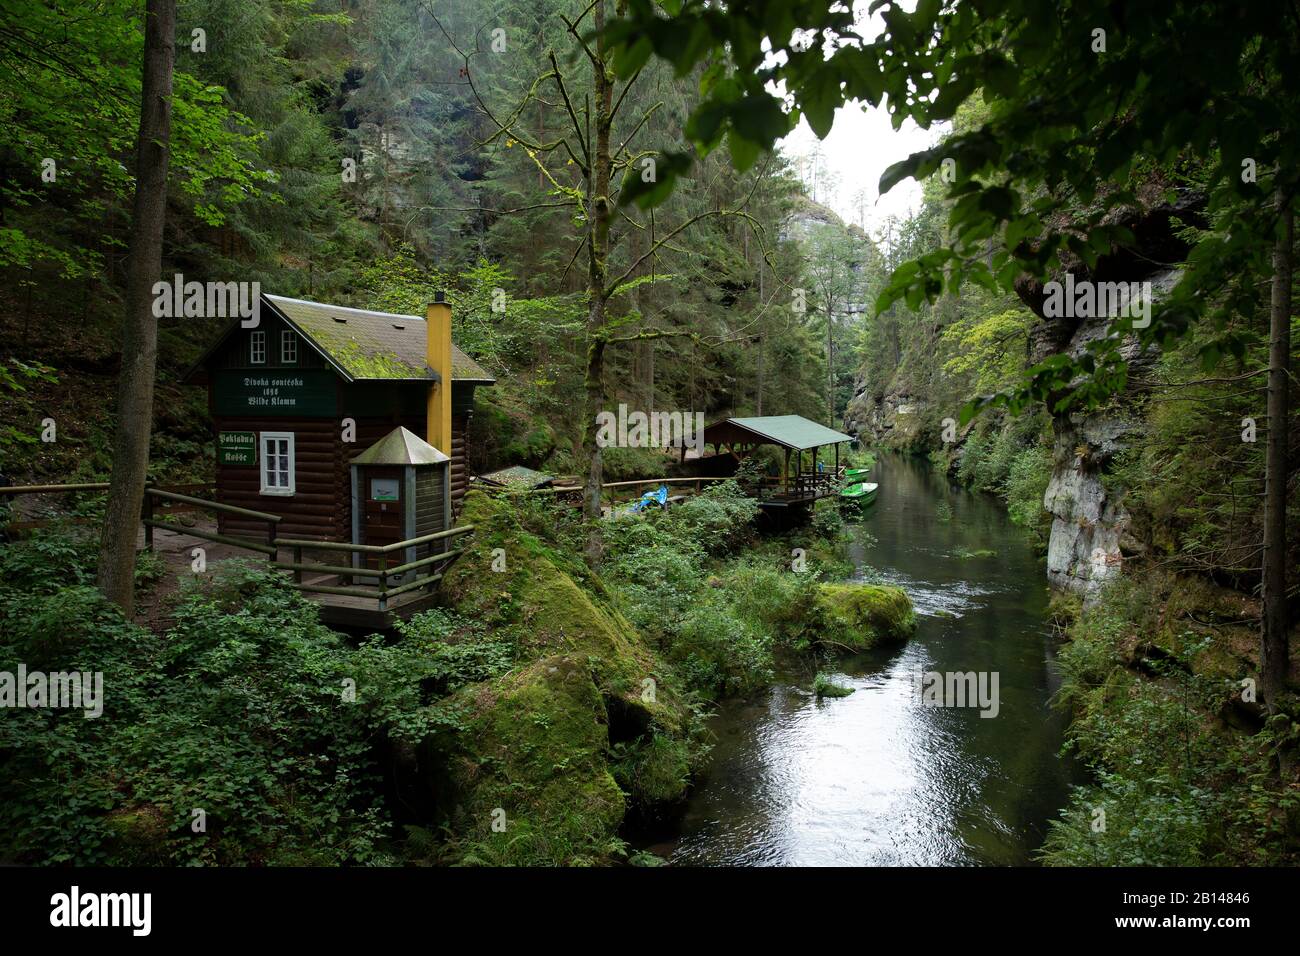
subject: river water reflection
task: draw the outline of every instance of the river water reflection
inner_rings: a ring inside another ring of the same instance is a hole
[[[1030,863],[1077,772],[1059,753],[1065,721],[1047,703],[1058,685],[1052,663],[1054,644],[1046,622],[1047,595],[1043,565],[996,501],[955,488],[923,460],[883,455],[870,478],[880,484],[879,498],[859,523],[876,543],[851,547],[855,560],[908,591],[918,613],[918,632],[909,645],[837,661],[836,682],[855,689],[849,697],[819,701],[809,693],[812,674],[788,674],[757,698],[726,703],[712,721],[716,746],[674,839],[653,848],[681,864],[834,865],[1000,865]],[[979,709],[917,707],[913,688],[916,671],[997,671],[1001,706],[996,718],[981,718]]]

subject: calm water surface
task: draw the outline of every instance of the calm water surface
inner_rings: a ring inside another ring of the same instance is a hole
[[[681,864],[821,865],[1004,865],[1029,863],[1076,777],[1075,767],[1058,756],[1065,722],[1047,703],[1057,686],[1052,661],[1054,645],[1046,624],[1047,595],[1043,565],[995,501],[954,488],[924,460],[884,455],[870,477],[881,485],[878,499],[856,527],[864,531],[850,551],[863,573],[906,588],[916,607],[919,631],[909,645],[837,661],[833,666],[837,682],[856,690],[848,697],[818,701],[809,693],[812,673],[789,673],[757,698],[725,704],[711,723],[717,745],[674,838],[653,848]],[[930,671],[997,671],[1000,679],[1000,714],[982,719],[977,709],[916,707],[913,689],[917,667]]]

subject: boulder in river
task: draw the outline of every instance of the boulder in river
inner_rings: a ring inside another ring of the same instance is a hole
[[[823,583],[818,586],[817,607],[822,619],[819,641],[828,646],[863,652],[881,644],[906,642],[914,632],[916,623],[912,604],[905,591],[893,586],[849,583]]]

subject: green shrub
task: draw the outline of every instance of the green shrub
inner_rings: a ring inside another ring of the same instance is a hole
[[[45,593],[65,587],[94,582],[98,547],[98,541],[84,529],[70,524],[57,522],[50,527],[33,531],[30,535],[4,544],[0,549],[0,583],[16,590],[32,593]]]
[[[1012,460],[1004,485],[1004,494],[1010,519],[1014,523],[1026,529],[1035,545],[1040,548],[1046,548],[1051,526],[1051,517],[1044,507],[1044,497],[1050,479],[1052,467],[1051,450],[1044,444],[1036,444],[1022,450]]]
[[[719,555],[734,552],[753,539],[753,522],[759,511],[757,503],[751,498],[747,497],[736,482],[728,481],[709,485],[701,494],[690,497],[664,514],[664,524],[680,540],[691,543],[706,554]]]
[[[726,568],[719,579],[721,589],[741,617],[753,628],[769,634],[781,645],[794,650],[806,650],[809,646],[809,639],[817,630],[817,575],[813,573],[797,573],[755,560],[739,561]]]
[[[338,637],[316,623],[315,608],[271,574],[230,563],[221,566],[212,583],[191,586],[176,607],[175,626],[164,638],[129,624],[90,587],[65,588],[37,598],[7,590],[0,599],[3,669],[22,661],[31,669],[102,671],[104,679],[104,714],[95,720],[64,711],[15,711],[0,727],[0,761],[3,765],[0,828],[7,836],[4,856],[27,862],[93,864],[166,863],[336,863],[369,859],[383,831],[383,815],[376,770],[370,759],[363,708],[343,703],[343,679],[356,674]],[[195,809],[205,815],[206,833],[191,830]]]
[[[441,612],[414,618],[395,644],[374,637],[355,651],[317,621],[317,609],[275,572],[239,561],[220,562],[211,577],[187,579],[173,611],[174,626],[163,636],[133,625],[89,585],[59,586],[58,580],[80,564],[78,543],[46,535],[0,547],[0,565],[20,577],[26,587],[0,586],[0,669],[103,672],[104,712],[97,719],[62,710],[13,710],[0,723],[0,860],[45,864],[329,864],[383,861],[389,825],[371,741],[380,735],[417,740],[457,719],[437,706],[441,693],[504,671],[514,657],[511,644]],[[204,813],[206,831],[193,831],[195,809]],[[41,579],[34,554],[52,558]]]
[[[975,491],[996,493],[1005,501],[1011,521],[1025,529],[1036,546],[1045,548],[1050,529],[1050,516],[1043,507],[1043,499],[1051,474],[1052,460],[1049,423],[1044,416],[1026,415],[1008,419],[1001,424],[973,432],[967,437],[957,473],[959,482]]]
[[[838,542],[844,535],[846,526],[841,512],[835,501],[822,500],[815,505],[811,522],[812,531],[818,536],[830,542]]]
[[[770,636],[752,627],[737,615],[729,601],[717,592],[705,589],[682,617],[678,632],[668,652],[689,686],[708,696],[746,694],[771,681],[773,667]]]
[[[1254,734],[1241,734],[1220,721],[1220,715],[1240,690],[1234,676],[1199,672],[1196,665],[1210,647],[1226,638],[1221,633],[1188,631],[1170,611],[1177,598],[1192,605],[1198,588],[1156,575],[1139,580],[1123,578],[1108,587],[1069,627],[1070,640],[1057,655],[1063,681],[1057,699],[1073,711],[1066,742],[1093,772],[1093,782],[1074,790],[1069,805],[1051,826],[1042,859],[1054,865],[1249,865],[1290,861],[1296,856],[1289,842],[1300,810],[1300,796],[1290,778],[1278,779],[1278,754],[1294,746],[1299,733],[1283,714]]]

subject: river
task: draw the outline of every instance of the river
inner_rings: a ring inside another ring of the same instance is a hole
[[[906,646],[838,660],[825,668],[853,695],[819,700],[809,692],[812,673],[786,673],[756,698],[723,703],[711,724],[716,746],[672,838],[652,848],[679,865],[1014,865],[1031,863],[1049,822],[1064,804],[1077,768],[1059,756],[1065,721],[1048,703],[1056,687],[1043,564],[996,500],[954,487],[923,459],[885,455],[870,477],[881,486],[877,500],[851,528],[856,538],[849,551],[862,574],[903,587],[913,600],[919,621],[915,637]],[[916,669],[925,671],[998,673],[999,707],[996,717],[982,717],[979,709],[917,705]]]

